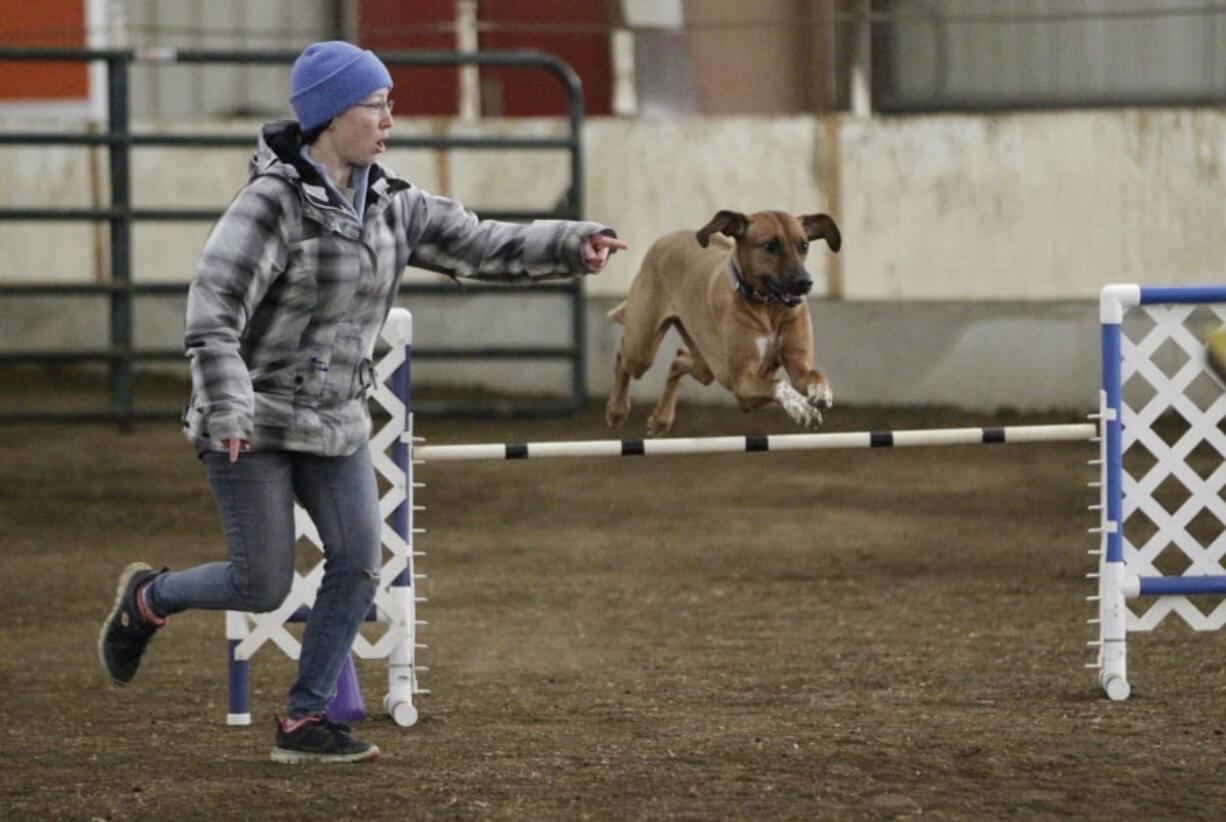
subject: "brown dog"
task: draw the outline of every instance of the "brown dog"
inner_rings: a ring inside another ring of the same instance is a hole
[[[835,253],[842,244],[837,224],[827,214],[795,215],[771,210],[747,215],[723,210],[698,232],[679,231],[663,236],[650,247],[625,301],[608,315],[625,326],[605,416],[610,427],[622,426],[630,411],[629,383],[649,370],[667,328],[675,325],[683,340],[669,371],[664,391],[648,422],[648,436],[664,436],[673,426],[680,379],[688,374],[705,386],[714,379],[732,392],[745,412],[775,401],[799,424],[812,429],[821,424],[821,411],[832,406],[833,396],[825,377],[813,368],[810,314],[804,298],[813,285],[804,265],[810,239],[824,239]],[[777,377],[781,365],[791,382]]]

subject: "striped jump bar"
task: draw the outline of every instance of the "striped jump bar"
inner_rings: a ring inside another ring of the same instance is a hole
[[[526,443],[435,445],[418,445],[413,448],[413,459],[428,462],[497,459],[526,459],[563,457],[644,456],[711,453],[771,452],[837,449],[1076,441],[1089,441],[1098,436],[1097,426],[1090,423],[1076,424],[870,432],[744,436],[635,440],[608,440]]]

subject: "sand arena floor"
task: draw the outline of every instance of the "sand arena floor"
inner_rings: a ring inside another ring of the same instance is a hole
[[[146,424],[127,434],[99,426],[0,426],[0,621],[0,686],[7,697],[0,816],[13,819],[520,819],[1111,818],[1216,818],[1226,800],[1221,771],[1226,728],[1226,648],[1221,634],[1196,634],[1173,622],[1130,645],[1134,698],[1121,705],[1104,700],[1087,668],[1093,537],[1091,444],[1076,444],[424,465],[426,627],[421,723],[406,731],[378,714],[359,728],[385,751],[375,766],[293,770],[267,762],[273,720],[293,668],[270,647],[254,659],[253,727],[227,728],[225,646],[220,613],[182,614],[155,642],[136,682],[124,690],[107,685],[95,657],[96,634],[121,566],[136,559],[182,567],[221,556],[215,507],[197,461],[173,424]],[[419,428],[433,443],[607,438],[595,403],[571,419],[505,422],[422,421]],[[831,412],[826,431],[1080,421],[1073,415],[984,417],[933,410],[851,408]],[[791,432],[782,413],[682,406],[676,436]],[[383,692],[383,664],[360,663],[368,707],[377,708]],[[641,434],[645,409],[637,408],[628,435]]]

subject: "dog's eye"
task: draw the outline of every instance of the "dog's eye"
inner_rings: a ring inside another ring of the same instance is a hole
[[[809,243],[806,241],[801,241],[797,246],[801,255],[806,254],[809,248]]]
[[[763,248],[767,253],[776,254],[780,252],[780,245],[778,241],[774,239],[772,239],[763,244]]]

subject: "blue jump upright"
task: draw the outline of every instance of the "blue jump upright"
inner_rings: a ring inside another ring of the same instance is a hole
[[[1219,630],[1226,621],[1226,606],[1218,605],[1207,615],[1188,598],[1206,594],[1226,594],[1226,570],[1221,563],[1226,543],[1226,530],[1204,545],[1190,527],[1204,512],[1226,525],[1226,505],[1220,492],[1226,483],[1226,437],[1220,425],[1226,416],[1226,389],[1208,369],[1205,336],[1226,322],[1226,286],[1160,287],[1109,285],[1101,291],[1102,379],[1098,414],[1101,439],[1100,528],[1098,608],[1098,660],[1099,682],[1111,700],[1125,700],[1132,690],[1127,675],[1127,633],[1152,630],[1167,614],[1176,613],[1197,630]],[[1205,443],[1212,447],[1198,458],[1216,463],[1213,471],[1196,471],[1188,464],[1191,453]],[[1173,555],[1186,569],[1181,576],[1162,575],[1157,562]],[[1163,487],[1184,498],[1172,511],[1156,498]],[[1157,432],[1157,427],[1177,428],[1184,425],[1172,443]]]

